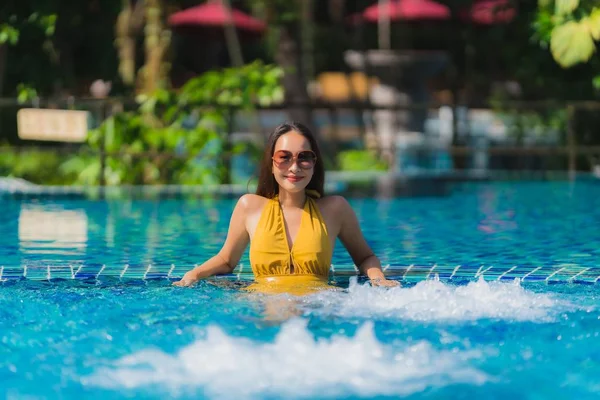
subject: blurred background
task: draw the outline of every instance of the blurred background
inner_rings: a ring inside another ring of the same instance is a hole
[[[291,119],[310,125],[322,144],[331,190],[355,188],[360,192],[376,183],[378,191],[434,191],[440,183],[455,180],[558,178],[582,174],[600,177],[600,63],[596,52],[600,38],[600,1],[553,0],[171,0],[4,0],[0,8],[0,183],[12,189],[41,185],[80,187],[139,185],[226,186],[244,191],[253,184],[264,141],[274,126]]]

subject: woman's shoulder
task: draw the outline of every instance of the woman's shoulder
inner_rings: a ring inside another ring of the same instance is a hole
[[[343,196],[339,195],[331,195],[320,198],[317,202],[320,208],[327,211],[338,212],[343,212],[349,208],[350,206],[347,200]]]
[[[328,195],[318,199],[318,202],[330,204],[330,203],[335,204],[347,203],[347,201],[343,196],[339,195]]]
[[[243,194],[238,201],[238,206],[243,207],[246,211],[251,213],[257,210],[262,209],[269,200],[268,198],[259,195],[253,194]]]

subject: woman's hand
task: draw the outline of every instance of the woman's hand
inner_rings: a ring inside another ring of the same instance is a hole
[[[201,265],[197,265],[191,270],[185,273],[181,280],[172,283],[173,285],[182,287],[191,286],[200,280],[211,276],[231,273],[241,257],[249,242],[249,236],[246,227],[246,218],[248,203],[252,203],[252,207],[257,207],[257,204],[263,204],[264,200],[258,196],[246,194],[240,198],[235,207],[231,217],[227,237],[222,249],[213,257]]]
[[[372,286],[391,287],[393,287],[400,286],[400,282],[392,280],[388,280],[384,278],[375,278],[370,280]]]
[[[372,286],[393,287],[400,286],[399,282],[386,279],[382,270],[380,261],[374,254],[364,237],[361,231],[358,220],[355,213],[349,204],[343,197],[337,196],[332,196],[338,217],[342,222],[338,236],[348,251],[360,271],[369,278]]]
[[[174,287],[175,286],[186,287],[191,286],[198,282],[198,278],[196,273],[192,270],[184,274],[184,275],[180,281],[173,282]]]

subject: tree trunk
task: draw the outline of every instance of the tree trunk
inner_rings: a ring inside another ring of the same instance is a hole
[[[145,0],[146,4],[145,9],[146,13],[145,42],[146,59],[143,71],[143,80],[142,89],[143,93],[150,94],[156,90],[167,86],[168,69],[168,65],[165,61],[167,50],[170,44],[170,32],[164,28],[162,23],[163,13],[162,1],[158,0]]]
[[[316,133],[313,127],[312,114],[306,84],[302,75],[302,68],[297,41],[292,35],[290,27],[283,24],[280,28],[280,33],[275,58],[277,63],[285,72],[282,82],[285,90],[286,102],[290,104],[288,108],[288,112],[290,119],[307,125],[312,131]]]
[[[115,44],[118,49],[119,63],[119,74],[124,83],[130,86],[134,84],[136,76],[135,53],[135,37],[139,32],[143,25],[144,15],[144,0],[138,0],[137,2],[130,0],[123,0],[123,6],[122,10],[119,14],[115,27],[115,33],[116,37]]]

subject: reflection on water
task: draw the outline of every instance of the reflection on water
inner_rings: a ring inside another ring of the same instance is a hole
[[[84,255],[87,246],[88,236],[88,219],[84,210],[54,210],[23,204],[20,210],[18,221],[19,250],[25,254]]]
[[[498,193],[490,188],[485,188],[479,193],[478,198],[479,212],[481,213],[482,217],[477,227],[478,230],[486,234],[501,234],[501,233],[518,229],[518,225],[515,219],[515,210],[511,208],[505,209],[506,205],[500,204]]]

